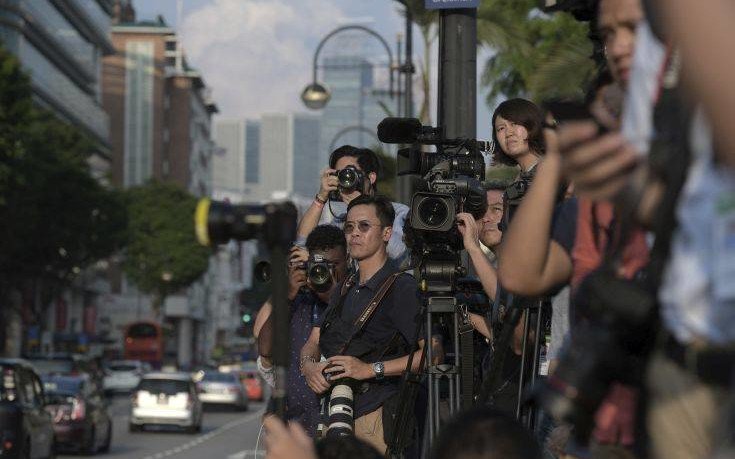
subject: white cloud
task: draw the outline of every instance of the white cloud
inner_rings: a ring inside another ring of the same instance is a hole
[[[213,96],[223,116],[257,118],[261,113],[277,111],[303,111],[299,93],[310,80],[312,57],[317,42],[346,16],[335,0],[216,0],[211,3],[186,14],[179,29],[184,48],[190,62],[201,71],[206,82],[213,90]]]

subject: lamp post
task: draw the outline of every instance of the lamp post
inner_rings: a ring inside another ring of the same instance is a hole
[[[328,87],[317,80],[318,60],[320,52],[327,41],[334,36],[342,32],[349,30],[359,30],[365,32],[379,40],[387,52],[389,60],[389,75],[390,81],[389,85],[390,93],[390,97],[394,98],[394,70],[398,70],[394,66],[393,54],[386,40],[379,34],[370,28],[360,25],[346,25],[333,30],[322,39],[318,45],[313,56],[312,83],[306,86],[301,95],[302,100],[307,107],[314,110],[322,109],[328,102],[331,97],[331,93]]]

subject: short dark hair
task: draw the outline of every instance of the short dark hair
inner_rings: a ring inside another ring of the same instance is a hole
[[[375,207],[377,215],[383,227],[392,227],[395,217],[395,211],[391,201],[387,198],[380,195],[374,196],[360,195],[348,204],[347,211],[358,205],[371,205]]]
[[[495,179],[496,180],[488,180],[482,183],[482,186],[485,191],[500,191],[504,192],[510,184],[511,182],[504,181]]]
[[[378,451],[369,444],[350,434],[349,436],[333,437],[325,437],[316,443],[317,456],[321,459],[339,459],[348,457],[354,459],[379,459],[384,457]]]
[[[500,149],[495,129],[495,120],[499,116],[507,120],[524,126],[528,132],[528,144],[530,149],[538,154],[545,154],[545,147],[543,135],[543,127],[544,115],[541,109],[534,103],[525,99],[517,98],[513,98],[505,101],[498,106],[493,114],[491,123],[492,139],[496,147],[494,153],[494,162],[507,165],[517,165],[516,161],[509,157]]]
[[[359,148],[349,145],[343,145],[332,152],[329,159],[329,168],[335,169],[337,161],[343,157],[352,157],[356,158],[361,170],[367,174],[373,172],[379,177],[381,174],[381,162],[377,154],[368,148]]]
[[[515,419],[494,409],[483,407],[463,412],[458,415],[444,427],[436,441],[431,454],[433,459],[542,459],[542,453],[541,448],[531,433]]]
[[[324,224],[316,227],[310,232],[306,240],[305,245],[308,251],[311,252],[317,250],[328,250],[334,248],[342,248],[346,252],[346,241],[344,233],[338,226]]]

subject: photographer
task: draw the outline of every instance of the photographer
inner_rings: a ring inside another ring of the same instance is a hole
[[[355,396],[354,403],[355,435],[373,445],[382,453],[386,451],[384,428],[392,417],[382,409],[387,401],[398,394],[400,381],[398,377],[406,368],[410,352],[414,349],[419,325],[420,300],[416,281],[412,276],[399,272],[394,263],[389,260],[387,250],[395,217],[393,207],[387,199],[381,197],[361,196],[350,202],[344,227],[351,256],[358,263],[359,271],[347,279],[331,297],[329,307],[315,327],[301,352],[302,372],[310,388],[319,395],[327,392],[332,384],[351,383]],[[368,311],[375,300],[377,304],[358,333],[354,333],[355,326]],[[418,368],[424,341],[419,341],[419,349],[412,358],[414,370]],[[326,362],[319,362],[321,354],[328,358]],[[381,290],[385,295],[378,299]]]
[[[376,185],[380,171],[380,162],[378,157],[372,150],[364,148],[357,148],[349,145],[345,145],[338,148],[331,153],[329,161],[329,167],[323,170],[320,181],[320,187],[311,205],[299,223],[297,231],[297,244],[301,242],[318,223],[328,223],[342,228],[346,218],[347,207],[350,202],[361,195],[372,196],[378,191]],[[403,226],[409,208],[404,204],[392,202],[395,216],[392,226],[393,230],[387,249],[388,257],[401,263],[406,257],[406,247],[403,241]],[[354,187],[348,189],[340,186],[339,174],[343,171],[348,171],[354,167]]]
[[[343,281],[347,270],[347,253],[344,233],[339,229],[330,225],[319,225],[311,232],[306,241],[307,253],[297,248],[292,249],[289,265],[289,285],[288,298],[290,302],[290,359],[287,383],[286,420],[298,420],[310,435],[314,437],[319,411],[319,400],[306,384],[299,371],[299,356],[301,348],[307,340],[312,328],[326,308],[330,296],[338,285]],[[269,358],[272,347],[272,316],[268,310],[258,337],[258,350],[261,357]],[[325,266],[329,271],[329,279],[324,274]]]

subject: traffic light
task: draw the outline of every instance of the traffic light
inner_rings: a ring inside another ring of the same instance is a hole
[[[252,320],[252,315],[248,312],[247,312],[242,315],[242,322],[246,324],[249,324]]]

